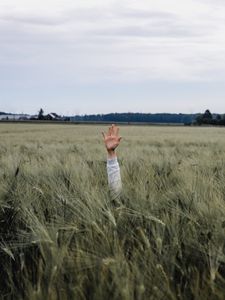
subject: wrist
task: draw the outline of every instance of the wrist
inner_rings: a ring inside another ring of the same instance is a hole
[[[110,159],[112,159],[117,157],[116,152],[115,150],[107,150],[109,160]]]

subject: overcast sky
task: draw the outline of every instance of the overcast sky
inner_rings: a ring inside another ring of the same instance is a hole
[[[182,112],[191,113],[203,111],[208,108],[214,112],[225,112],[225,0],[217,0],[89,0],[0,0],[0,111],[36,113],[42,106],[47,113],[51,111],[69,115],[76,114],[118,112]]]

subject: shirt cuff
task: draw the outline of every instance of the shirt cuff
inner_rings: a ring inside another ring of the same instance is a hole
[[[112,158],[108,159],[107,160],[107,164],[110,165],[115,165],[113,164],[118,163],[117,157]]]

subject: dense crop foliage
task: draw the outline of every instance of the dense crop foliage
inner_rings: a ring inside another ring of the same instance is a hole
[[[118,151],[123,183],[123,193],[117,201],[111,201],[108,191],[105,160],[106,154],[101,138],[101,131],[105,128],[97,126],[35,125],[0,125],[0,261],[1,265],[0,280],[0,299],[38,299],[42,300],[55,299],[116,299],[120,300],[145,299],[186,299],[225,300],[225,130],[220,128],[150,127],[121,127],[123,141]]]

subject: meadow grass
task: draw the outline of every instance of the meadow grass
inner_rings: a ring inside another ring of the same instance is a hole
[[[12,124],[0,124],[0,259],[1,263],[0,282],[0,299],[35,299],[39,300],[68,299],[105,299],[131,300],[178,299],[221,300],[225,298],[225,128],[153,127],[137,127],[133,126],[121,127],[123,139],[118,153],[124,190],[120,198],[113,202],[108,191],[106,168],[106,155],[100,132],[108,128],[103,126]]]

